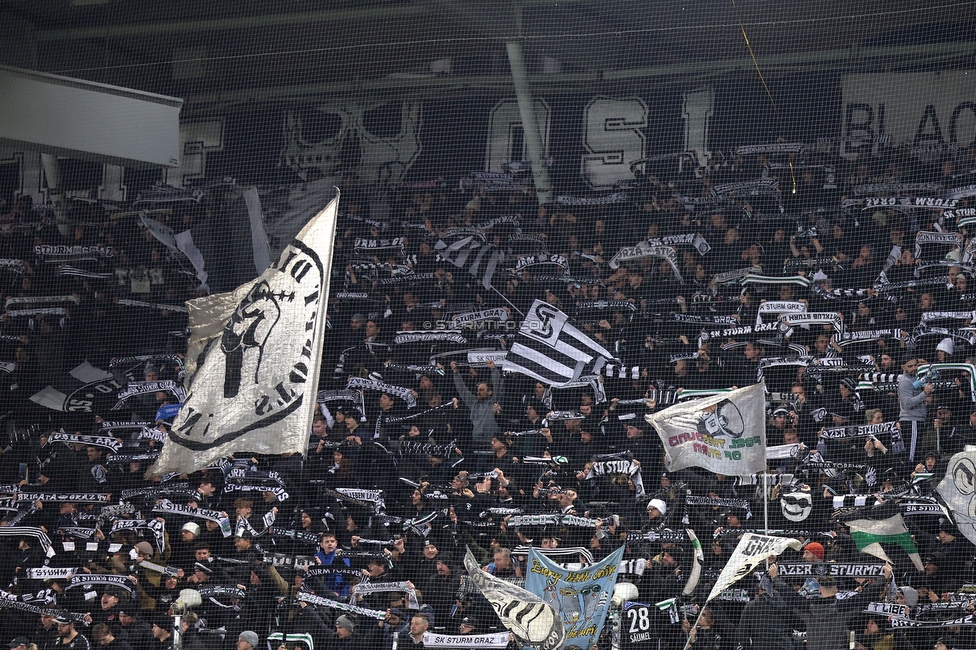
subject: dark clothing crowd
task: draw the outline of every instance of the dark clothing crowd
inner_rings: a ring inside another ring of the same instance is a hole
[[[640,161],[633,180],[604,193],[538,195],[523,168],[418,181],[392,189],[383,219],[371,213],[371,190],[343,182],[325,342],[307,452],[271,456],[241,452],[196,472],[146,479],[185,393],[187,313],[183,303],[212,289],[186,253],[158,233],[191,231],[216,285],[233,256],[219,245],[241,193],[224,183],[185,192],[148,191],[132,206],[74,203],[63,219],[20,199],[0,221],[0,269],[5,305],[0,334],[0,436],[1,629],[20,644],[55,650],[101,645],[122,650],[165,650],[177,643],[199,650],[252,646],[362,649],[422,645],[425,630],[455,635],[504,630],[492,607],[469,581],[461,561],[469,550],[483,570],[522,585],[529,546],[570,565],[596,561],[625,546],[619,581],[635,585],[630,599],[653,605],[653,648],[877,648],[975,647],[972,516],[945,508],[937,489],[952,457],[976,442],[976,400],[973,266],[976,151],[863,150],[852,161],[837,155],[838,142],[814,146],[786,143],[738,147],[698,165],[679,154]],[[694,398],[760,382],[766,391],[767,472],[748,476],[721,476],[696,467],[672,471],[657,433],[644,416]],[[561,383],[506,370],[504,357],[519,340],[525,314],[538,299],[608,351],[614,364],[637,371],[574,376]],[[745,532],[769,532],[803,542],[706,604],[704,600]],[[857,571],[883,561],[860,548],[847,523],[879,509],[902,514],[922,565],[888,548],[890,569]],[[805,563],[818,567],[801,578],[795,567]]]

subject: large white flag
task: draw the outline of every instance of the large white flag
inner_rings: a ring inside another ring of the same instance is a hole
[[[694,466],[703,467],[712,472],[732,476],[740,476],[764,471],[766,467],[765,450],[765,395],[763,383],[744,388],[680,403],[658,412],[644,416],[646,421],[654,426],[664,445],[668,469],[672,471]]]
[[[937,489],[951,512],[954,524],[970,542],[976,543],[976,494],[976,446],[966,445],[963,451],[952,456],[948,464],[946,472]]]
[[[740,540],[708,596],[707,603],[733,584],[750,573],[757,566],[770,556],[779,555],[788,548],[799,550],[802,545],[797,539],[745,533]]]
[[[279,259],[258,278],[229,292],[187,302],[191,330],[186,363],[189,393],[157,460],[147,474],[160,475],[169,472],[191,472],[205,467],[218,458],[240,452],[275,454],[306,451],[320,368],[338,204],[338,196],[303,228],[294,241],[284,248]]]

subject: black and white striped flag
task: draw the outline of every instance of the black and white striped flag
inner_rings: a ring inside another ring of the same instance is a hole
[[[476,278],[480,280],[485,289],[491,289],[493,276],[500,262],[504,261],[504,251],[499,247],[483,242],[472,236],[468,236],[449,244],[439,239],[435,247],[441,257],[455,266],[466,271]]]
[[[546,302],[536,300],[529,309],[511,348],[504,361],[504,369],[525,374],[544,383],[554,386],[562,386],[578,379],[585,374],[601,374],[608,361],[614,357],[606,348],[570,323],[567,315]]]

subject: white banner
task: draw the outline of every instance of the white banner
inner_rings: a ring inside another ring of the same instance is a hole
[[[320,368],[338,204],[338,196],[303,228],[296,239],[284,248],[277,262],[256,279],[230,292],[189,301],[191,335],[187,355],[187,377],[189,392],[158,459],[148,474],[161,475],[172,471],[187,473],[204,468],[218,458],[240,452],[271,454],[306,452]]]
[[[40,580],[55,580],[71,578],[78,570],[76,567],[46,567],[35,567],[27,569],[27,577],[31,579]]]
[[[763,383],[678,404],[653,414],[645,415],[645,420],[655,428],[664,445],[669,472],[695,466],[730,476],[740,476],[764,471],[766,466],[765,451],[765,396]]]
[[[797,313],[803,313],[807,312],[807,307],[806,303],[797,301],[765,301],[759,305],[756,322],[757,326],[763,323],[762,314],[768,314]]]
[[[964,450],[952,456],[948,464],[946,473],[937,488],[949,509],[953,514],[953,519],[956,526],[969,541],[976,543],[976,519],[972,515],[976,510],[976,447],[967,444]]]
[[[845,75],[842,82],[842,136],[862,139],[868,144],[879,136],[888,136],[890,147],[905,145],[924,148],[936,152],[968,147],[976,137],[976,105],[972,102],[976,91],[976,80],[968,71],[943,71],[914,73]],[[857,146],[849,145],[845,153],[854,154]]]
[[[428,648],[469,648],[473,649],[492,648],[504,648],[508,645],[510,633],[506,632],[487,634],[449,635],[425,632],[423,636],[423,647]]]
[[[500,366],[504,361],[507,355],[507,351],[492,350],[488,351],[480,351],[476,350],[467,352],[467,361],[470,366],[485,366],[489,360]]]
[[[712,589],[706,601],[710,601],[740,579],[751,573],[752,569],[771,556],[778,556],[788,548],[800,550],[802,544],[796,539],[745,533],[740,540]]]

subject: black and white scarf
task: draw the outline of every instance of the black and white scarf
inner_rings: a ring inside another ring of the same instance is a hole
[[[642,480],[640,464],[632,460],[624,460],[613,460],[594,462],[590,470],[585,477],[586,479],[613,474],[627,474],[635,484],[635,498],[640,499],[643,497],[645,492]]]
[[[415,590],[410,582],[402,581],[404,582],[384,582],[378,583],[362,582],[352,587],[350,594],[350,603],[354,603],[357,597],[374,593],[389,592],[391,591],[402,592],[406,594],[408,607],[412,610],[419,610],[420,607]]]
[[[463,648],[479,650],[495,649],[502,649],[508,646],[509,632],[491,633],[476,633],[461,635],[448,635],[428,631],[423,634],[422,643],[424,648]]]
[[[399,446],[399,453],[401,456],[407,454],[414,454],[444,458],[448,458],[456,453],[457,445],[456,440],[444,445],[440,445],[423,442],[408,440],[401,440]]]
[[[22,274],[26,273],[26,266],[24,261],[18,259],[4,258],[0,258],[0,270],[4,270],[11,271],[18,274]]]
[[[236,484],[226,484],[223,489],[223,493],[246,492],[269,492],[275,495],[277,501],[282,502],[286,501],[290,497],[285,489],[281,487],[275,487],[264,485]]]
[[[164,392],[172,394],[181,402],[185,399],[186,392],[183,386],[172,380],[157,380],[153,381],[129,381],[124,389],[118,393],[118,402],[115,408],[117,410],[128,399],[133,396],[160,392]]]
[[[693,246],[702,257],[712,249],[707,241],[698,233],[689,233],[681,235],[671,235],[657,238],[653,238],[646,240],[646,244],[651,247],[658,246],[674,246],[680,244],[687,244]]]
[[[804,257],[794,258],[790,258],[784,261],[783,270],[788,271],[796,269],[821,269],[827,267],[837,266],[838,262],[833,257],[827,256],[805,258]]]
[[[271,526],[265,531],[273,538],[278,538],[296,540],[313,546],[317,546],[319,542],[318,534],[309,532],[304,530],[297,530]]]
[[[231,530],[228,518],[225,513],[220,511],[201,508],[197,508],[175,503],[167,499],[161,499],[154,505],[153,512],[175,514],[212,521],[219,524],[225,538],[231,536]]]
[[[182,305],[166,304],[128,299],[119,299],[116,304],[122,306],[139,307],[157,310],[160,311],[166,311],[178,313],[189,313],[186,307]]]
[[[386,617],[386,611],[368,609],[318,596],[314,594],[302,591],[298,594],[297,599],[301,601],[316,605],[324,606],[341,611],[357,614],[383,621]]]
[[[520,226],[520,221],[518,215],[504,215],[487,220],[477,225],[476,228],[483,230],[492,228],[496,225],[503,224],[512,224],[517,230]]]
[[[367,224],[368,226],[375,227],[382,232],[386,231],[388,227],[387,222],[366,218],[360,215],[349,213],[340,213],[337,215],[339,219],[346,219]]]
[[[488,172],[473,172],[466,178],[461,178],[460,185],[461,189],[480,188],[487,192],[504,191],[525,191],[525,184],[517,180],[514,175],[510,173]]]
[[[577,276],[544,274],[535,274],[532,279],[534,283],[545,284],[549,284],[559,282],[579,288],[583,286],[602,285],[603,281],[599,278],[594,276]]]
[[[444,342],[458,344],[463,344],[467,343],[467,339],[458,331],[454,330],[419,330],[417,331],[401,331],[397,332],[394,338],[394,345],[400,345],[414,343],[427,343]]]
[[[543,514],[541,515],[515,515],[510,518],[507,525],[512,527],[527,526],[565,525],[589,528],[595,528],[598,524],[599,520],[590,518],[586,518],[573,515],[563,514]]]
[[[97,245],[85,246],[51,245],[42,244],[34,246],[34,254],[50,262],[96,260],[114,257],[116,252],[112,246]]]
[[[270,510],[262,516],[261,520],[264,526],[263,530],[257,530],[251,523],[248,517],[240,517],[236,525],[235,534],[239,536],[245,531],[249,533],[254,537],[259,537],[265,535],[270,529],[276,518],[275,510]]]
[[[680,543],[687,540],[687,535],[682,531],[676,531],[668,529],[657,530],[643,533],[639,532],[627,532],[625,539],[626,543],[647,542],[665,542]]]
[[[709,192],[714,196],[725,196],[742,194],[752,196],[760,194],[770,194],[775,193],[778,189],[778,181],[774,178],[763,178],[750,181],[733,182],[714,185]]]
[[[25,492],[22,491],[17,494],[16,498],[18,502],[28,501],[32,502],[39,501],[47,503],[62,502],[85,503],[110,503],[112,500],[112,495],[108,493],[47,493]]]
[[[116,451],[122,447],[123,443],[119,440],[115,438],[106,436],[95,436],[79,434],[71,434],[62,431],[50,434],[49,439],[50,443],[59,442],[67,444],[82,444],[88,446],[92,446],[101,447]]]
[[[160,554],[165,553],[166,549],[165,524],[165,520],[161,521],[154,519],[149,520],[139,519],[114,520],[111,529],[111,534],[123,530],[139,530],[143,529],[148,530],[152,533],[155,543],[156,548]]]
[[[124,502],[137,497],[143,497],[147,500],[153,500],[154,501],[164,495],[173,494],[187,497],[187,498],[198,500],[202,497],[189,487],[188,483],[183,482],[166,485],[166,484],[141,488],[132,488],[121,491],[120,499]]]
[[[645,241],[633,247],[621,247],[610,261],[608,266],[612,269],[618,269],[621,262],[632,261],[648,258],[662,259],[668,262],[676,278],[680,282],[684,282],[678,264],[677,253],[673,247],[669,246],[650,246]]]
[[[17,595],[4,591],[0,590],[0,608],[5,609],[11,609],[26,612],[43,616],[64,617],[80,623],[85,623],[88,613],[79,613],[69,612],[62,609],[57,609],[45,607],[31,603],[21,601]],[[53,597],[50,602],[54,602]]]
[[[354,243],[354,247],[357,253],[379,251],[395,250],[402,253],[404,244],[403,238],[397,237],[389,239],[377,239],[357,238]]]
[[[885,422],[877,424],[846,426],[825,428],[821,434],[821,438],[834,439],[844,439],[862,437],[872,437],[883,434],[890,435],[897,432],[897,422]]]
[[[451,329],[461,329],[471,324],[489,321],[506,321],[509,317],[508,313],[503,307],[462,313],[453,317],[450,325]]]
[[[399,274],[389,278],[380,279],[376,281],[376,286],[386,286],[410,282],[432,281],[437,279],[436,273],[432,272],[416,273],[412,271],[408,273]]]
[[[354,390],[370,390],[389,394],[402,400],[407,404],[408,409],[416,406],[416,399],[409,388],[394,385],[383,382],[360,377],[351,377],[348,382],[346,388]]]
[[[568,273],[569,269],[569,263],[564,256],[556,254],[541,254],[537,255],[518,256],[514,270],[517,274],[525,268],[543,265],[554,265],[559,267]]]
[[[85,587],[93,585],[108,585],[120,588],[127,592],[130,596],[134,594],[136,585],[132,579],[127,575],[105,574],[76,574],[71,577],[68,584],[64,588],[66,591],[77,587]]]
[[[554,202],[559,205],[574,206],[592,206],[607,205],[625,202],[627,201],[627,194],[624,192],[616,192],[614,193],[592,197],[577,197],[565,195],[560,195],[555,197]]]
[[[751,506],[748,500],[743,499],[717,498],[689,495],[684,499],[687,506],[704,506],[724,508],[736,508],[745,510],[747,520],[752,517]]]

